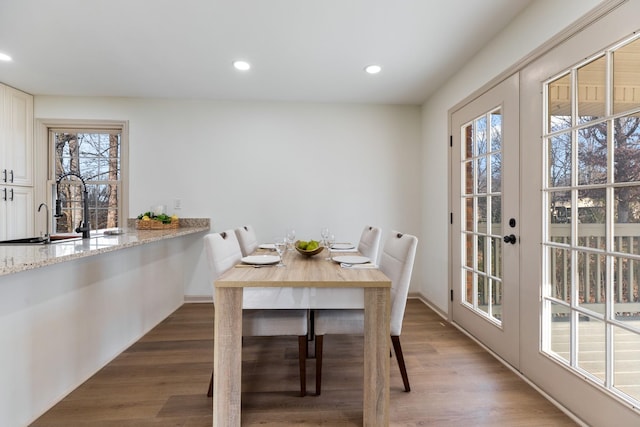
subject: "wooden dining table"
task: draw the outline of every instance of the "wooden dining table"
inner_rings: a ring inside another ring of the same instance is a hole
[[[390,279],[377,268],[349,268],[327,259],[327,249],[311,258],[288,250],[283,256],[284,267],[273,266],[258,268],[248,267],[244,264],[239,264],[218,277],[214,284],[215,290],[213,412],[213,427],[241,426],[242,308],[312,309],[331,308],[364,308],[364,343],[363,426],[387,426],[389,422],[389,351]],[[243,292],[245,288],[252,288],[246,292],[252,295],[243,306]],[[279,289],[275,292],[266,292],[270,289]]]

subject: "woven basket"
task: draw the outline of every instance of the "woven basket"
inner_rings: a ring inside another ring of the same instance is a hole
[[[179,228],[179,219],[173,219],[171,222],[166,224],[156,220],[136,220],[136,228],[142,230],[157,230],[174,229]]]

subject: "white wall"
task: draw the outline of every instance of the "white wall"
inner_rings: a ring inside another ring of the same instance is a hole
[[[365,224],[382,226],[385,233],[393,229],[413,234],[420,232],[421,169],[420,106],[363,105],[134,99],[130,98],[84,98],[35,96],[35,118],[60,119],[108,119],[129,121],[130,139],[130,216],[135,216],[155,204],[164,203],[173,211],[173,199],[182,199],[182,209],[174,212],[182,217],[211,217],[213,230],[219,231],[247,224],[254,224],[260,241],[267,242],[290,226],[295,227],[298,238],[319,238],[320,227],[329,226],[339,241],[357,241]],[[201,257],[184,292],[188,296],[212,295],[205,261]],[[191,257],[200,257],[202,247],[189,248]],[[414,273],[412,288],[418,288],[422,278]],[[428,242],[419,243],[419,255]]]
[[[448,111],[457,104],[571,24],[594,7],[603,2],[595,0],[536,0],[490,43],[483,49],[429,99],[422,107],[423,177],[425,189],[422,201],[423,214],[421,235],[423,243],[421,247],[421,262],[415,264],[418,270],[413,274],[422,278],[416,291],[425,296],[430,303],[443,312],[448,312],[448,232],[449,216],[447,179],[448,175],[448,156],[449,144]]]

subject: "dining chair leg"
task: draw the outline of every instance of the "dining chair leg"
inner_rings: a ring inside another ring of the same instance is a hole
[[[213,395],[213,374],[212,372],[207,395],[207,397],[212,397]]]
[[[315,347],[316,369],[316,395],[320,396],[321,392],[322,365],[323,353],[323,335],[315,335]]]
[[[391,338],[396,356],[397,361],[403,381],[406,393],[410,391],[410,387],[409,383],[408,376],[404,360],[401,346],[399,336],[391,336]]]
[[[306,370],[307,348],[307,335],[303,335],[298,337],[299,341],[299,359],[300,381],[300,385],[301,389],[300,392],[300,396],[302,397],[306,396]]]

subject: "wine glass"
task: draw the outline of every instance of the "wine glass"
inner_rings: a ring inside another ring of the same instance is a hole
[[[286,241],[288,244],[288,250],[293,251],[293,245],[295,241],[295,235],[296,237],[295,229],[291,228],[288,228],[286,232]]]
[[[282,260],[283,260],[283,254],[285,253],[286,249],[286,243],[285,239],[281,238],[278,238],[274,239],[274,247],[280,258],[280,262],[276,265],[279,267],[284,267],[285,265]]]
[[[331,254],[331,248],[335,242],[335,235],[331,234],[329,234],[326,239],[327,248],[329,255],[330,256],[326,259],[329,260],[331,260],[332,259]]]
[[[329,235],[330,232],[328,227],[322,227],[321,230],[320,234],[321,236],[321,241],[323,245],[323,246],[327,247],[327,239]]]

